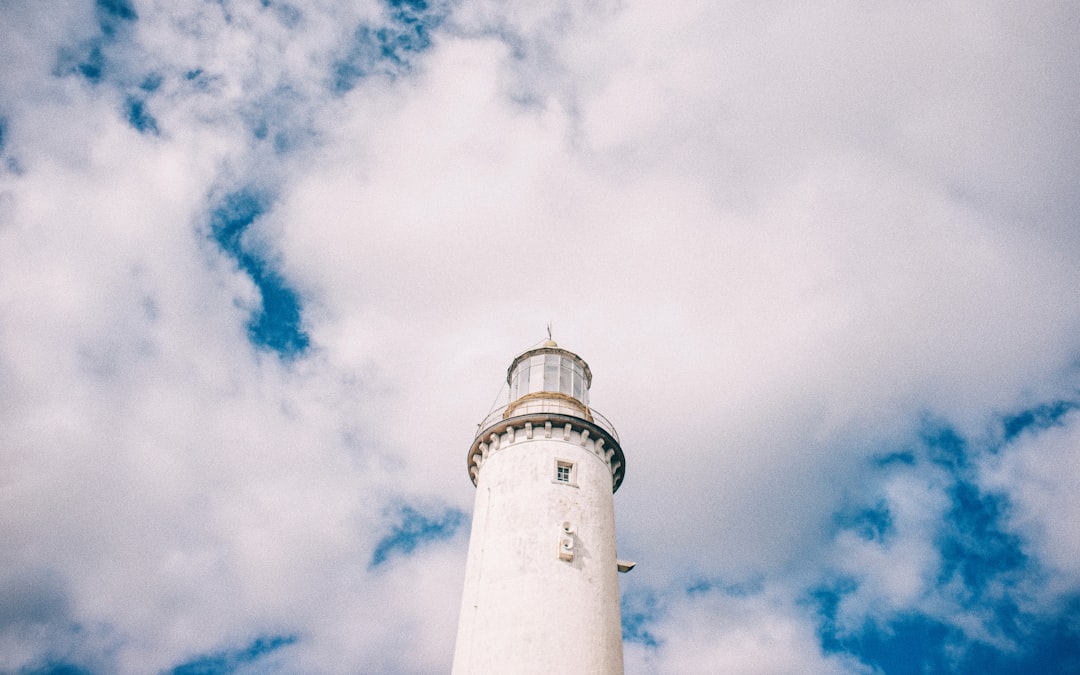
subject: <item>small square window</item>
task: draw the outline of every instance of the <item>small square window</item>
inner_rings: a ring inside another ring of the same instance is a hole
[[[558,461],[556,463],[555,482],[567,484],[573,484],[574,480],[573,470],[574,466],[572,462]]]

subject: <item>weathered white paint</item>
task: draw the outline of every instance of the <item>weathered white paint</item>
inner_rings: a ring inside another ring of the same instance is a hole
[[[569,673],[610,674],[623,672],[620,610],[615,535],[613,492],[622,477],[622,453],[616,438],[586,418],[591,416],[587,406],[569,416],[563,401],[546,412],[536,406],[525,416],[511,401],[509,417],[486,424],[470,451],[469,468],[477,489],[453,670],[458,675],[490,673]],[[558,462],[572,463],[571,484],[556,480]],[[527,396],[537,397],[535,389]]]

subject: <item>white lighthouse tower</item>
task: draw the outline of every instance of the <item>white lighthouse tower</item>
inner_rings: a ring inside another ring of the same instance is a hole
[[[617,560],[613,497],[625,474],[624,456],[615,430],[607,420],[589,407],[590,368],[580,357],[549,341],[516,357],[508,370],[509,403],[488,416],[481,424],[467,456],[468,473],[477,488],[453,667],[455,675],[552,673],[605,674],[623,673],[620,604],[617,574],[634,566]]]

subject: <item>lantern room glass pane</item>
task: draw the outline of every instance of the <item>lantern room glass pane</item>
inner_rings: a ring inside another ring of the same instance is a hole
[[[528,389],[530,393],[538,392],[543,390],[544,355],[537,355],[530,358],[530,385]]]
[[[583,377],[579,370],[573,373],[573,396],[578,399],[582,399],[583,381]]]
[[[564,394],[570,395],[572,391],[571,378],[571,371],[567,366],[568,364],[564,361],[560,370],[560,384],[559,391]]]
[[[512,398],[516,398],[529,392],[530,367],[527,361],[526,363],[519,365],[518,373],[516,374],[515,379]]]
[[[554,392],[558,392],[559,364],[559,356],[556,354],[545,354],[544,375],[544,382],[543,391]]]

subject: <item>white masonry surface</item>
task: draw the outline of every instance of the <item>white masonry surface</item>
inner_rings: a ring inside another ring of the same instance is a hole
[[[613,495],[622,479],[624,458],[613,427],[587,406],[591,373],[582,359],[551,342],[517,357],[508,374],[512,401],[483,422],[469,454],[468,467],[477,488],[453,669],[456,675],[504,673],[517,675],[535,673],[622,674],[623,666]]]

